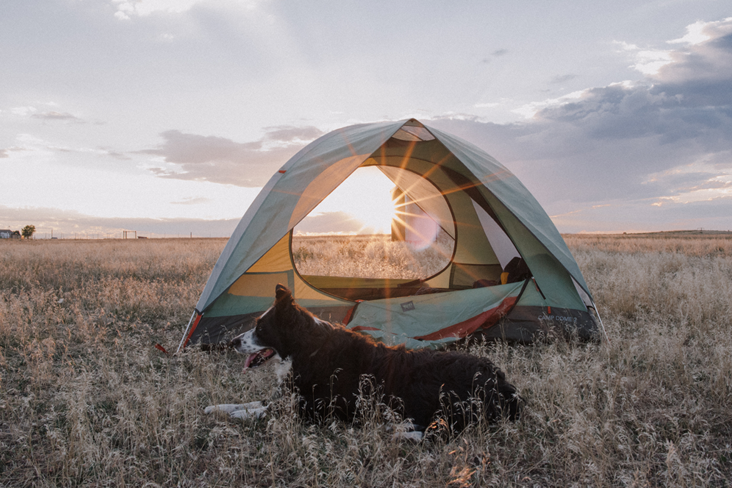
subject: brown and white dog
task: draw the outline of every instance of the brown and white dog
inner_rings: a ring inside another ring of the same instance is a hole
[[[514,387],[505,380],[504,374],[487,359],[452,351],[417,350],[408,352],[403,346],[392,347],[376,342],[369,337],[320,320],[295,302],[289,289],[277,284],[275,304],[256,320],[254,328],[232,340],[231,346],[237,351],[246,355],[245,368],[252,367],[277,356],[282,362],[277,371],[281,379],[291,369],[292,383],[300,397],[299,413],[309,420],[318,420],[331,415],[344,420],[353,420],[358,410],[359,399],[365,394],[376,394],[395,411],[415,426],[417,440],[426,428],[434,428],[436,420],[453,432],[478,421],[496,422],[502,416],[514,421],[518,417],[521,401]],[[208,406],[205,412],[224,411],[239,419],[265,416],[268,407],[259,402]]]

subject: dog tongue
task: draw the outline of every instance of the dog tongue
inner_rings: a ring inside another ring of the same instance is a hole
[[[251,354],[246,358],[245,363],[245,365],[242,372],[246,372],[249,368],[249,367],[254,360],[259,354],[259,352]]]
[[[266,349],[261,351],[251,354],[246,358],[244,367],[243,372],[246,372],[255,361],[259,358],[259,362],[253,365],[256,367],[265,362],[268,358],[274,354],[274,351],[270,349]]]

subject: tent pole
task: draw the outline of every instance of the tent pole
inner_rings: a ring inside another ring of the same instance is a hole
[[[178,348],[176,351],[176,355],[181,350],[185,341],[194,319],[195,318],[197,313],[195,309],[191,317],[185,330],[182,338]]]
[[[605,337],[609,344],[610,341],[603,323],[599,313],[599,311],[594,301],[592,303],[593,310],[594,309],[600,323],[603,333]]]

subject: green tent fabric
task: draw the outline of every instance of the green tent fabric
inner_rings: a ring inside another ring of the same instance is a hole
[[[471,334],[480,334],[487,338],[529,342],[545,332],[575,333],[584,338],[597,337],[598,324],[590,309],[594,307],[591,294],[577,264],[555,226],[535,198],[510,171],[475,145],[411,119],[405,121],[355,125],[328,133],[302,149],[276,172],[243,216],[214,267],[178,349],[189,343],[216,344],[251,326],[252,319],[272,305],[275,284],[287,284],[298,302],[325,320],[337,321],[389,343],[418,347],[435,347]],[[292,229],[359,167],[376,166],[456,242],[451,262],[440,272],[418,283],[401,280],[300,276],[291,256]],[[532,277],[518,282],[499,285],[505,264],[501,262],[501,242],[507,242],[528,267]],[[425,286],[442,293],[415,295]]]
[[[496,317],[502,306],[505,311],[513,305],[522,287],[523,282],[465,290],[455,293],[445,293],[413,296],[361,302],[358,306],[356,317],[348,323],[348,327],[354,330],[368,333],[389,345],[405,344],[409,348],[417,348],[424,347],[426,342],[434,346],[454,341],[456,337],[463,337],[482,327],[490,317]],[[435,324],[439,324],[439,329],[435,331]]]

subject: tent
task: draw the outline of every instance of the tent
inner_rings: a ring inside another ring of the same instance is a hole
[[[324,320],[344,323],[350,328],[370,335],[389,344],[405,344],[407,348],[436,347],[476,333],[488,338],[531,343],[540,334],[572,333],[584,339],[598,338],[598,324],[590,291],[574,258],[547,214],[520,181],[499,162],[472,144],[413,119],[404,121],[354,125],[330,132],[306,146],[282,166],[267,183],[245,213],[215,265],[184,334],[178,349],[194,343],[209,345],[220,343],[252,326],[252,319],[271,307],[277,282],[290,287],[297,302]],[[300,275],[292,258],[293,228],[356,169],[368,166],[375,166],[454,240],[454,253],[444,269],[423,281]],[[507,279],[506,267],[512,261],[525,271],[519,279]],[[426,289],[438,293],[419,293]]]

